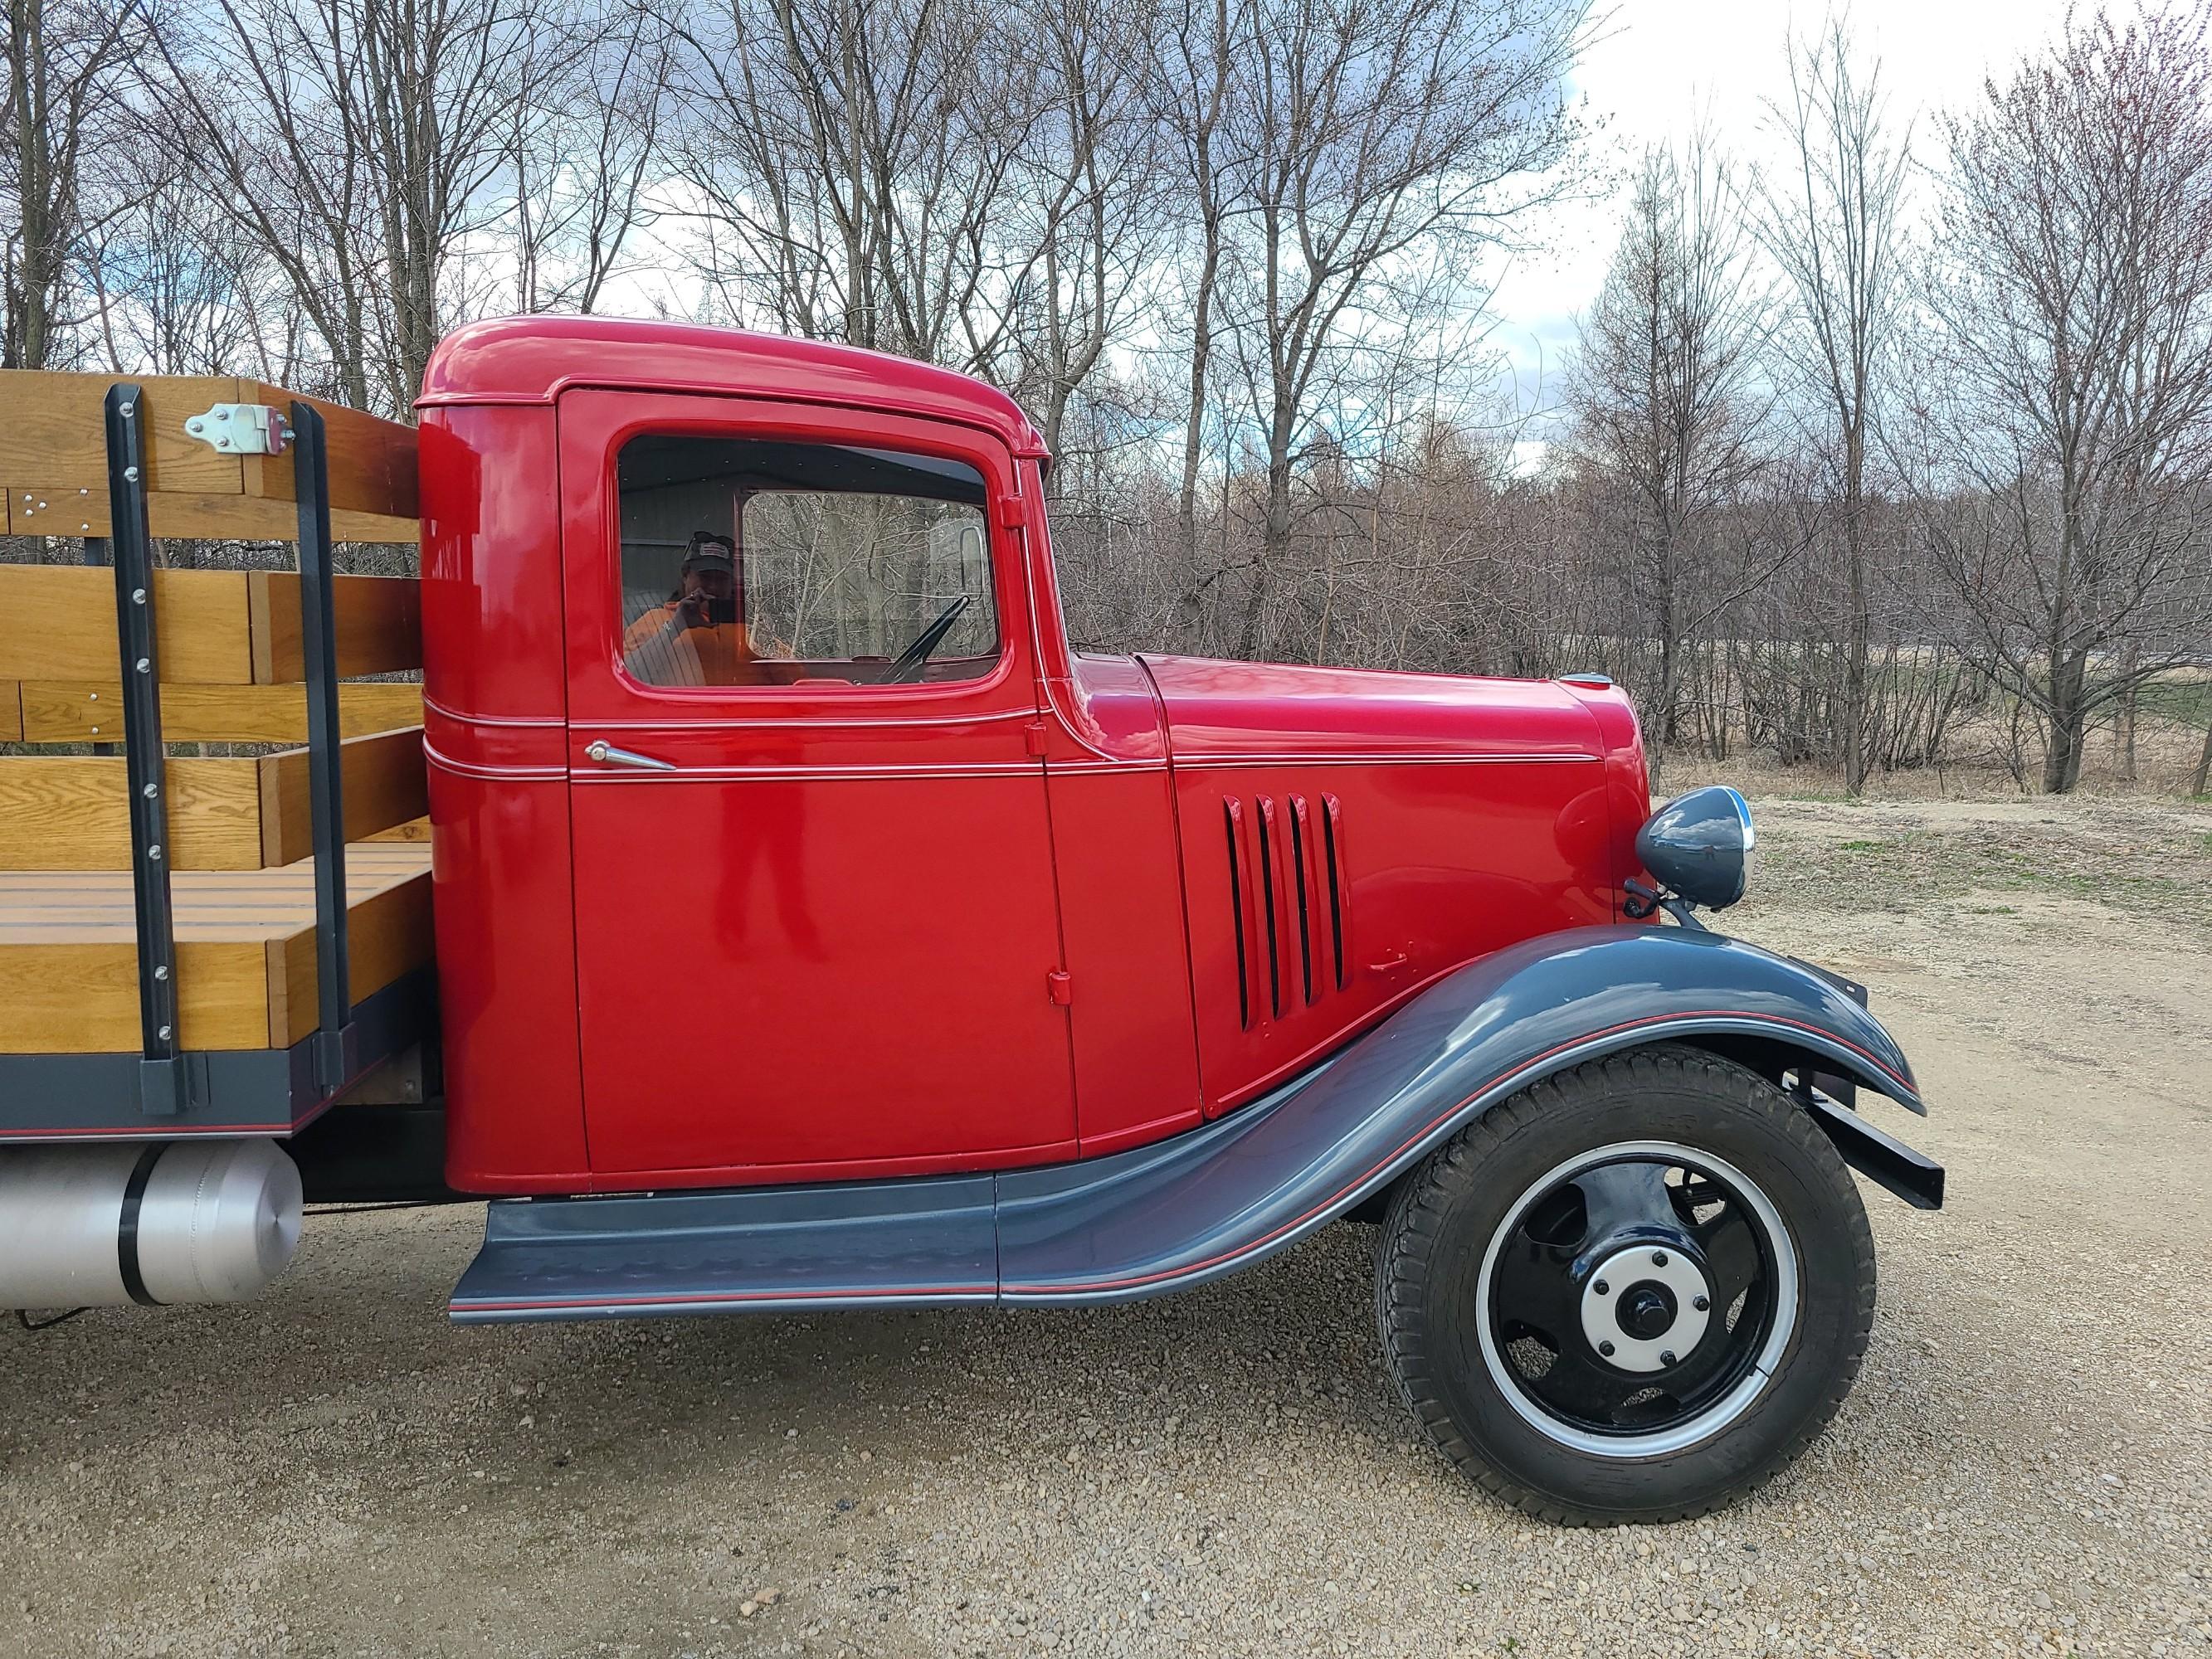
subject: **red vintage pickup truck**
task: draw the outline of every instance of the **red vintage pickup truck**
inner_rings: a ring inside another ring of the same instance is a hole
[[[842,347],[672,325],[538,318],[470,326],[444,343],[422,387],[408,503],[421,526],[420,653],[435,961],[356,999],[368,919],[344,898],[360,790],[340,726],[349,580],[330,576],[331,501],[347,453],[313,405],[227,404],[198,416],[297,504],[314,861],[313,925],[291,1018],[265,1056],[204,1053],[167,1013],[193,962],[177,930],[198,890],[161,863],[163,669],[152,667],[150,536],[189,520],[135,470],[143,395],[108,393],[106,556],[114,562],[143,1044],[91,1054],[0,1053],[0,1307],[227,1298],[259,1290],[289,1260],[305,1200],[489,1198],[484,1248],[452,1295],[453,1318],[479,1322],[952,1303],[1060,1305],[1143,1297],[1220,1279],[1343,1218],[1375,1224],[1384,1349],[1408,1401],[1444,1452],[1504,1499],[1558,1521],[1674,1519],[1725,1503],[1787,1462],[1838,1407],[1868,1341],[1875,1288],[1870,1237],[1850,1167],[1923,1208],[1941,1203],[1942,1171],[1858,1115],[1859,1090],[1922,1110],[1909,1063],[1846,980],[1708,930],[1697,917],[1741,895],[1754,836],[1741,796],[1708,788],[1654,811],[1630,702],[1600,676],[1519,682],[1077,652],[1064,635],[1046,517],[1048,456],[1012,401],[959,374]]]

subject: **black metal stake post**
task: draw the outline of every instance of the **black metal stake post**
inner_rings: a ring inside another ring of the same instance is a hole
[[[167,850],[165,756],[161,724],[152,544],[149,527],[143,412],[139,386],[118,382],[104,400],[126,764],[130,798],[143,1056],[139,1070],[141,1109],[147,1115],[175,1116],[185,1104],[185,1073],[179,1059],[174,939]]]
[[[325,1094],[342,1087],[353,1075],[357,1047],[349,990],[348,918],[334,605],[335,590],[325,427],[318,410],[304,402],[295,402],[290,410],[297,512],[303,659],[306,682],[316,911],[319,1018],[314,1054],[317,1085]]]

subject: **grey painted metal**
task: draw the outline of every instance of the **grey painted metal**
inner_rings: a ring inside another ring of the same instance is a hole
[[[334,559],[328,500],[327,452],[324,422],[313,404],[295,401],[291,411],[300,571],[303,666],[307,694],[312,835],[314,860],[319,1028],[313,1038],[319,1083],[333,1091],[356,1072],[357,1036],[352,1027],[338,693],[334,609]]]
[[[1573,930],[1510,946],[1438,982],[1322,1066],[1271,1097],[1177,1138],[1107,1158],[965,1180],[992,1182],[998,1299],[1010,1303],[1093,1303],[1134,1299],[1204,1283],[1255,1263],[1377,1193],[1484,1111],[1547,1074],[1620,1049],[1670,1040],[1756,1051],[1778,1066],[1831,1069],[1917,1109],[1918,1091],[1903,1054],[1879,1024],[1834,983],[1802,964],[1723,936],[1672,928],[1613,927]],[[938,1266],[970,1248],[975,1218],[967,1195],[950,1215],[896,1194],[916,1182],[890,1182],[713,1194],[715,1281],[706,1283],[685,1198],[583,1200],[623,1240],[591,1239],[593,1255],[620,1259],[619,1304],[592,1287],[605,1273],[566,1267],[571,1249],[557,1228],[541,1231],[526,1257],[489,1231],[484,1274],[471,1269],[455,1300],[455,1317],[587,1317],[628,1312],[793,1305],[792,1285],[805,1283],[807,1304],[990,1299],[980,1280],[950,1285]],[[848,1218],[888,1202],[922,1231],[945,1226],[959,1243],[854,1253]],[[772,1206],[775,1254],[757,1266],[747,1254],[744,1220],[756,1205]],[[815,1254],[837,1261],[836,1270],[800,1267]]]
[[[136,1053],[0,1055],[0,1146],[77,1139],[196,1138],[286,1135],[307,1126],[326,1107],[332,1091],[319,1081],[312,1036],[284,1050],[188,1051],[178,1061],[188,1082],[184,1104],[173,1118],[148,1119],[137,1109],[137,1071],[143,1061]],[[434,975],[424,969],[395,981],[355,1006],[355,1061],[361,1073],[413,1045],[434,1040],[437,1027]]]
[[[165,762],[161,721],[152,546],[148,518],[144,411],[139,386],[122,381],[111,387],[105,399],[105,431],[118,612],[118,635],[131,838],[142,1046],[136,1093],[142,1113],[150,1117],[174,1117],[185,1104],[187,1077],[179,1061],[175,954],[167,847]]]
[[[299,1171],[271,1139],[210,1141],[0,1148],[0,1213],[8,1216],[12,1248],[0,1255],[0,1309],[235,1301],[257,1293],[284,1270],[297,1245],[303,1208]]]
[[[590,1318],[912,1303],[989,1303],[996,1294],[993,1178],[988,1175],[824,1187],[795,1187],[626,1198],[498,1200],[488,1206],[485,1245],[453,1292],[450,1315],[460,1323]]]

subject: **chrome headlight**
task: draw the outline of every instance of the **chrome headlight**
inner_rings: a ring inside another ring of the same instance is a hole
[[[1755,843],[1755,830],[1748,805],[1737,789],[1712,785],[1679,795],[1655,811],[1638,833],[1635,850],[1644,868],[1666,888],[1693,903],[1716,909],[1724,908],[1741,899],[1747,889]]]

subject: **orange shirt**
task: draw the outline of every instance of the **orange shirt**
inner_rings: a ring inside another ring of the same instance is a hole
[[[761,676],[750,667],[757,658],[745,627],[739,622],[699,628],[672,626],[680,603],[673,600],[644,612],[626,631],[623,642],[624,664],[635,678],[656,685],[710,686],[760,683]]]

